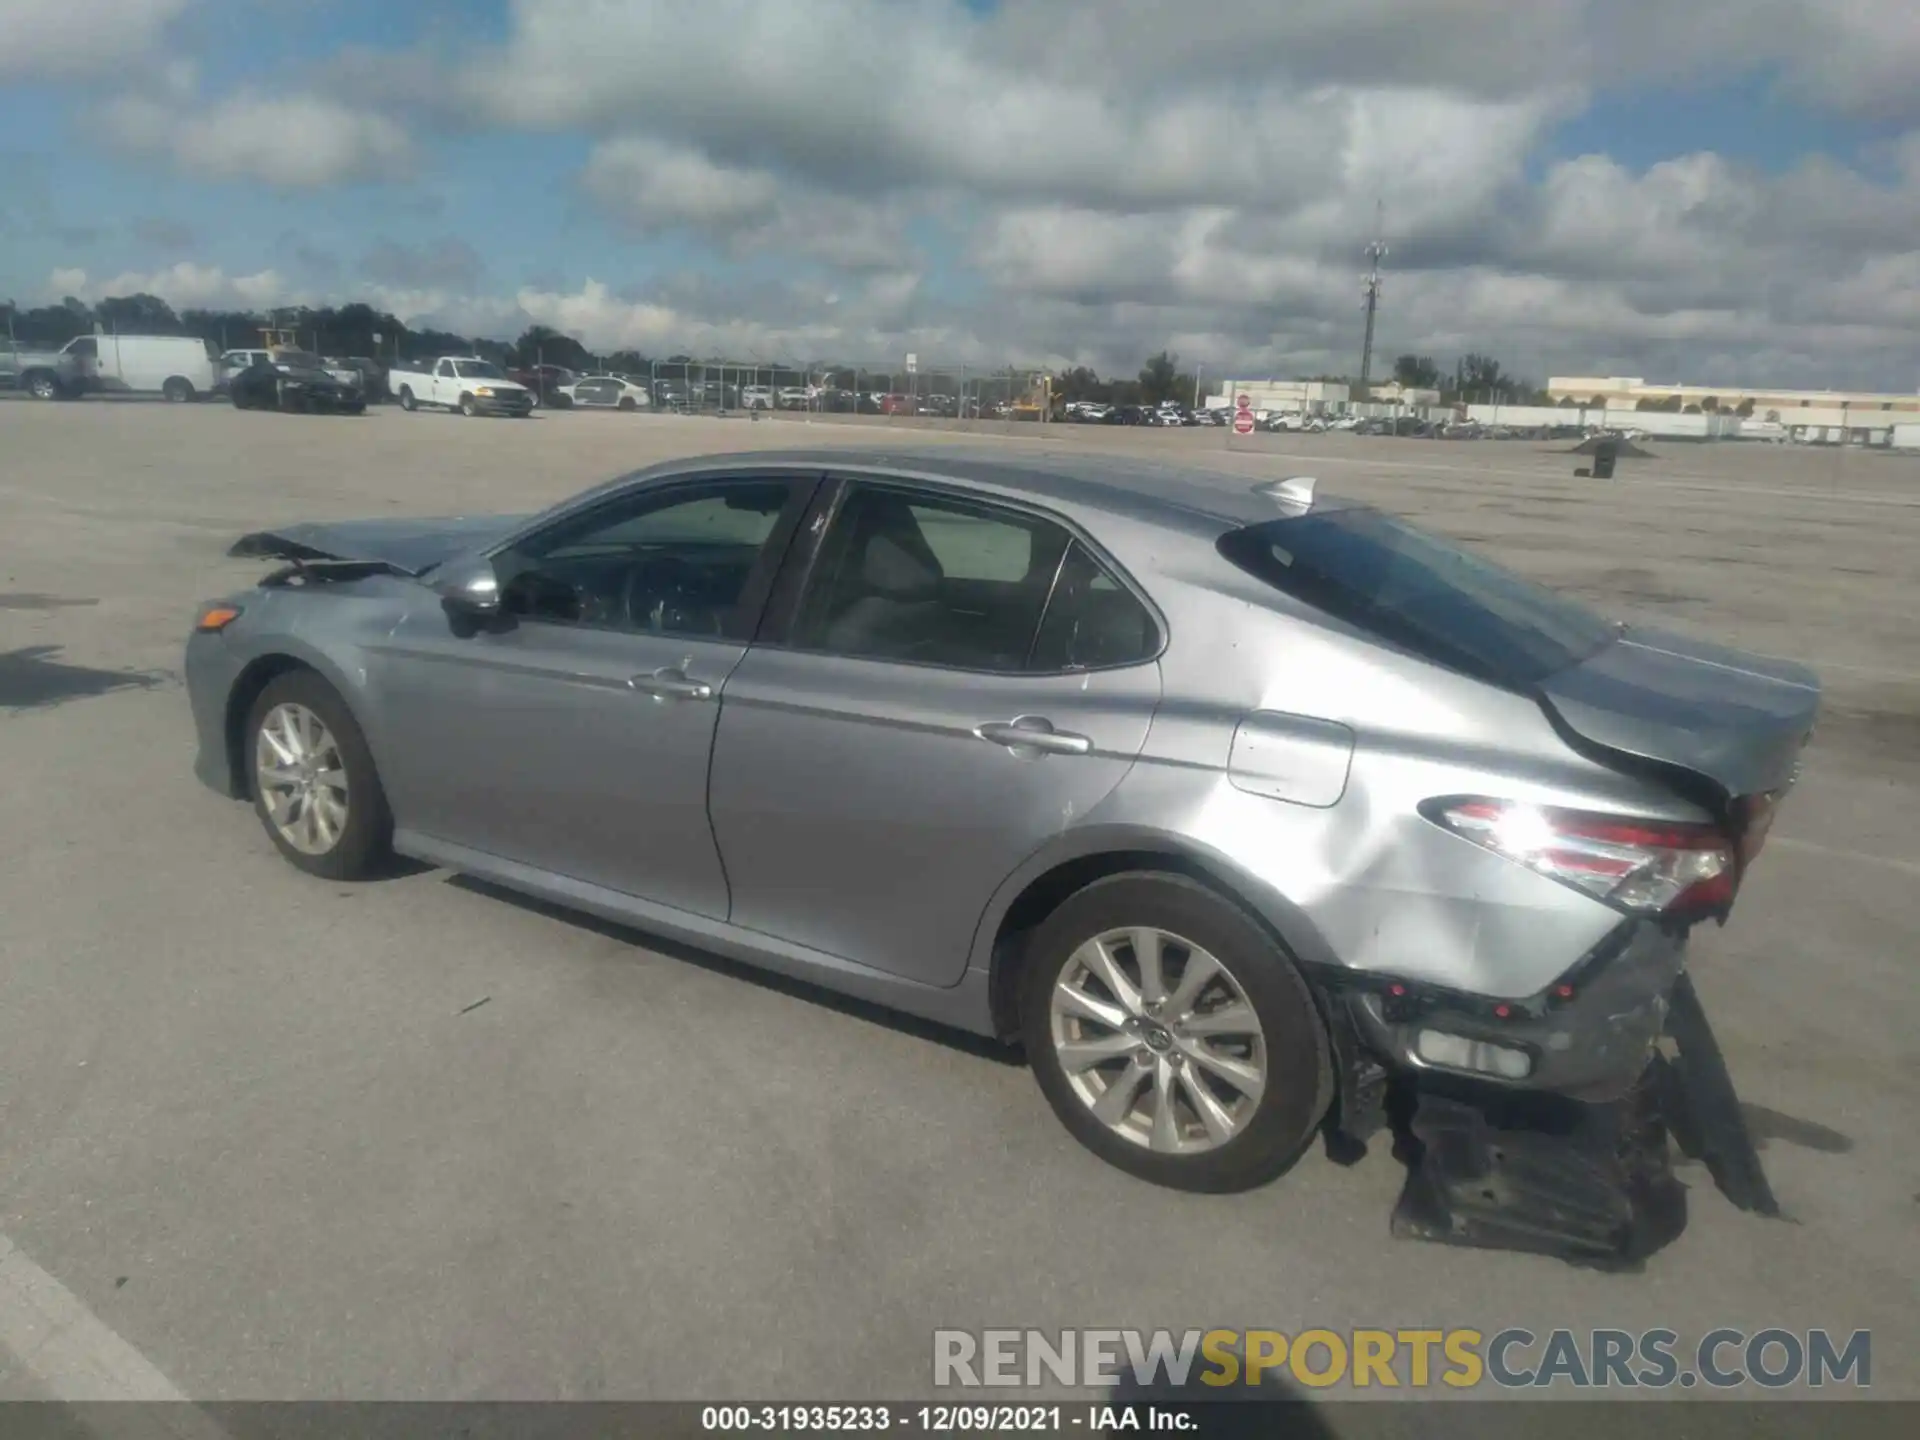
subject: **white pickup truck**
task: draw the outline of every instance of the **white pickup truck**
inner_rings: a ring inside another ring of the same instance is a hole
[[[490,415],[528,416],[534,407],[532,391],[512,380],[494,363],[478,357],[445,355],[424,366],[397,363],[388,373],[388,388],[405,411],[426,407],[457,410],[465,416]]]

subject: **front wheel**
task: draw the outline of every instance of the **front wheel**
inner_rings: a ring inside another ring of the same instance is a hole
[[[255,809],[273,844],[288,861],[309,874],[337,880],[360,879],[377,872],[389,854],[392,824],[385,796],[362,732],[336,690],[314,671],[294,671],[271,681],[255,702],[248,718],[248,758]]]
[[[1065,901],[1031,938],[1021,1011],[1024,1044],[1037,1081],[1064,1125],[1088,1149],[1127,1173],[1170,1188],[1219,1194],[1255,1188],[1278,1177],[1294,1163],[1321,1124],[1333,1096],[1329,1041],[1312,994],[1291,960],[1253,918],[1200,883],[1173,875],[1129,872],[1096,882]]]
[[[463,395],[460,399],[458,408],[461,415],[467,418],[475,418],[478,413],[477,403],[471,395]]]

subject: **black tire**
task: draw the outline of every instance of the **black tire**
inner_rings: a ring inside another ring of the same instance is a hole
[[[399,392],[398,403],[404,411],[411,412],[415,411],[417,404],[410,386],[403,386]]]
[[[458,409],[462,416],[468,418],[476,418],[478,413],[477,403],[472,395],[464,394],[460,397]]]
[[[56,376],[42,371],[30,375],[26,378],[25,387],[33,398],[44,401],[50,401],[62,398],[60,382]]]
[[[340,695],[321,675],[309,670],[296,670],[269,681],[248,712],[245,749],[246,781],[255,811],[274,846],[292,864],[306,873],[334,880],[364,879],[379,873],[389,864],[393,819],[364,735]],[[347,819],[334,843],[322,853],[305,852],[288,841],[272,818],[258,776],[262,724],[276,708],[287,703],[302,706],[320,720],[333,737],[345,775],[347,791]]]
[[[239,410],[251,408],[251,401],[247,399],[242,389],[238,387],[232,387],[229,392],[229,401],[234,409]]]
[[[1061,1122],[1089,1150],[1128,1174],[1169,1188],[1206,1193],[1230,1193],[1264,1186],[1289,1169],[1307,1148],[1327,1112],[1333,1093],[1330,1043],[1315,999],[1293,961],[1251,915],[1195,880],[1162,873],[1132,872],[1101,879],[1070,897],[1030,936],[1023,984],[1022,1025],[1026,1051],[1036,1079]],[[1264,1038],[1266,1077],[1261,1096],[1239,1133],[1215,1148],[1191,1154],[1161,1154],[1107,1127],[1073,1089],[1057,1054],[1051,1030],[1050,1002],[1054,987],[1075,951],[1094,936],[1135,927],[1152,927],[1208,950],[1230,973],[1256,1013]]]
[[[164,383],[162,391],[163,398],[170,403],[189,403],[197,397],[194,386],[185,377],[171,377]]]
[[[624,396],[619,401],[617,407],[620,411],[629,412],[633,411],[637,408],[634,399],[630,396]]]

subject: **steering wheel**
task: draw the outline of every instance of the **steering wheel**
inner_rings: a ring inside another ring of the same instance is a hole
[[[681,632],[707,629],[718,636],[722,628],[719,615],[700,602],[701,578],[698,568],[681,558],[669,555],[650,558],[634,565],[629,571],[623,591],[622,607],[628,626],[646,631],[655,628],[652,611],[657,608],[664,612],[661,628]]]

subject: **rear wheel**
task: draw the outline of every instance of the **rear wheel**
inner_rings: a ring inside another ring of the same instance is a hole
[[[398,401],[402,409],[409,412],[416,410],[417,403],[410,387],[403,385],[399,393]]]
[[[185,377],[171,377],[163,384],[162,393],[165,400],[172,403],[187,403],[193,401],[196,397],[195,387]]]
[[[387,803],[362,733],[337,691],[314,671],[295,671],[271,681],[253,704],[248,723],[249,776],[257,814],[278,851],[299,869],[328,879],[360,879],[376,872],[388,857],[392,825]]]
[[[626,396],[619,400],[617,408],[621,411],[630,412],[636,409],[636,403],[631,396]]]
[[[37,372],[28,377],[26,388],[35,399],[49,401],[60,398],[60,386],[56,376],[45,372]]]
[[[1134,872],[1100,880],[1066,900],[1031,937],[1022,1008],[1024,1043],[1037,1081],[1064,1125],[1087,1148],[1129,1174],[1173,1188],[1216,1193],[1250,1189],[1271,1181],[1291,1166],[1315,1133],[1333,1096],[1329,1044],[1314,998],[1291,960],[1253,918],[1197,882],[1178,876]]]

